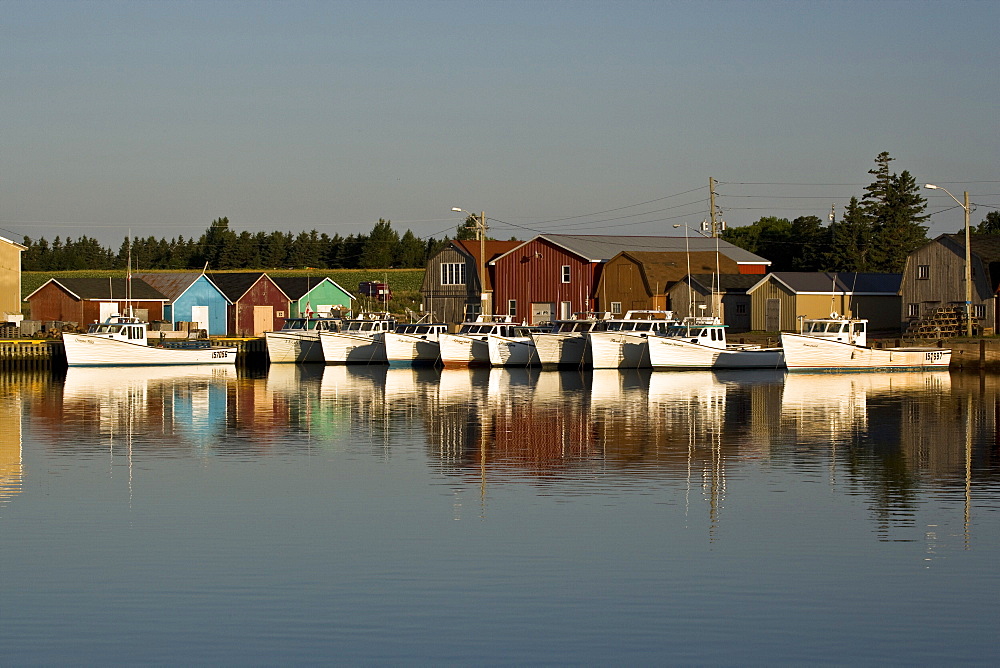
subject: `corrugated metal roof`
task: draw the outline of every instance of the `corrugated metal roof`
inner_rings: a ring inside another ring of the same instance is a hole
[[[58,284],[71,293],[84,300],[116,299],[120,300],[126,298],[126,278],[84,278],[72,277],[70,278],[55,278],[51,281]],[[133,278],[128,294],[129,298],[133,300],[154,301],[169,301],[168,297],[155,288],[139,278]]]
[[[620,252],[647,251],[674,252],[716,251],[739,263],[763,264],[770,265],[770,261],[723,240],[710,237],[694,236],[689,237],[657,236],[578,235],[564,235],[544,234],[534,238],[544,239],[592,262],[606,262]]]
[[[132,275],[142,279],[172,300],[175,300],[183,294],[202,274],[198,272],[185,272],[167,273],[137,272]]]
[[[251,289],[251,288],[261,277],[265,275],[263,272],[247,272],[219,273],[213,272],[207,274],[216,285],[232,302],[236,302]]]
[[[758,279],[758,283],[769,278],[780,281],[795,293],[807,293],[830,294],[834,293],[875,294],[898,294],[903,274],[884,273],[826,272],[774,272]]]

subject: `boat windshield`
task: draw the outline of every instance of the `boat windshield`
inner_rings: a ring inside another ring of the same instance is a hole
[[[282,329],[287,330],[302,330],[306,329],[306,323],[304,319],[295,318],[287,319]]]

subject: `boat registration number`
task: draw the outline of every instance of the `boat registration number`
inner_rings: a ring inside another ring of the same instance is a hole
[[[925,361],[938,361],[944,358],[944,352],[935,352],[925,352]]]
[[[213,351],[212,353],[212,357],[213,359],[220,358],[224,359],[228,357],[228,351]]]

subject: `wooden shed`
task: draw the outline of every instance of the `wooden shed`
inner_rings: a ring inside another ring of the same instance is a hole
[[[272,279],[288,297],[290,301],[289,313],[288,317],[301,317],[301,314],[338,312],[344,317],[350,317],[353,308],[354,296],[344,288],[328,277],[295,276],[297,277],[273,277]]]
[[[26,247],[0,236],[0,323],[7,322],[19,322],[22,318],[21,283],[21,253],[26,250]]]
[[[964,314],[966,297],[965,290],[965,237],[964,233],[942,235],[914,251],[908,256],[900,286],[901,306],[901,322],[905,328],[922,319],[933,319],[936,312],[943,309]],[[979,330],[985,332],[988,328],[998,332],[1000,314],[997,308],[997,295],[1000,288],[1000,235],[988,234],[973,234],[970,238],[970,252],[972,284],[972,315]]]
[[[171,300],[164,308],[164,319],[171,323],[175,330],[179,327],[178,323],[196,323],[192,328],[206,330],[210,336],[222,336],[227,334],[229,300],[205,273],[191,272],[143,272],[132,275],[145,281]]]
[[[800,317],[811,318],[828,317],[831,312],[869,320],[869,331],[899,332],[899,288],[902,274],[835,272],[775,272],[765,276],[747,291],[751,299],[751,329],[759,331],[798,331]]]
[[[25,299],[30,305],[32,319],[47,322],[55,321],[76,323],[83,328],[94,322],[103,321],[113,315],[126,314],[131,310],[137,317],[148,322],[163,320],[164,305],[169,301],[167,297],[144,281],[134,277],[128,282],[123,278],[52,278],[30,294]]]
[[[707,273],[690,275],[673,284],[668,293],[670,308],[678,318],[690,316],[718,316],[729,328],[730,332],[745,332],[751,330],[751,298],[746,292],[760,280],[759,276],[740,274],[721,274]]]
[[[485,304],[486,313],[494,313],[493,300],[492,267],[488,266],[489,261],[519,245],[521,241],[498,241],[488,240],[481,246],[478,240],[453,240],[450,244],[433,256],[428,262],[420,292],[423,302],[422,309],[433,314],[432,318],[441,322],[458,323],[473,319],[480,314],[481,306]],[[485,274],[485,284],[481,284],[480,278]],[[488,265],[485,271],[480,269],[484,264]],[[481,253],[486,263],[480,261]]]
[[[289,311],[289,298],[268,275],[258,272],[237,272],[231,273],[213,272],[208,275],[212,282],[219,287],[229,300],[227,330],[231,336],[256,337],[263,336],[264,332],[281,329]]]
[[[604,310],[616,315],[632,310],[678,310],[669,297],[669,290],[687,275],[720,272],[736,274],[739,270],[736,262],[725,256],[711,252],[673,252],[623,251],[609,260],[600,273],[596,294],[601,303],[607,306]],[[687,308],[688,301],[686,296],[681,307]],[[753,283],[760,277],[753,277]]]

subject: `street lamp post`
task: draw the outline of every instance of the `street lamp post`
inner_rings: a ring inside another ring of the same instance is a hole
[[[964,209],[965,255],[964,261],[965,285],[966,319],[966,334],[971,337],[973,335],[972,320],[972,290],[971,267],[970,224],[970,213],[969,196],[968,191],[964,191],[964,203],[960,201],[951,193],[945,188],[931,184],[925,184],[924,188],[935,190],[939,189],[943,191]]]
[[[479,261],[477,271],[480,283],[480,315],[486,315],[486,290],[485,280],[486,276],[485,257],[485,235],[487,227],[486,222],[485,212],[481,212],[478,217],[474,214],[458,207],[452,207],[452,212],[461,212],[473,217],[477,223],[477,233],[480,243]]]

